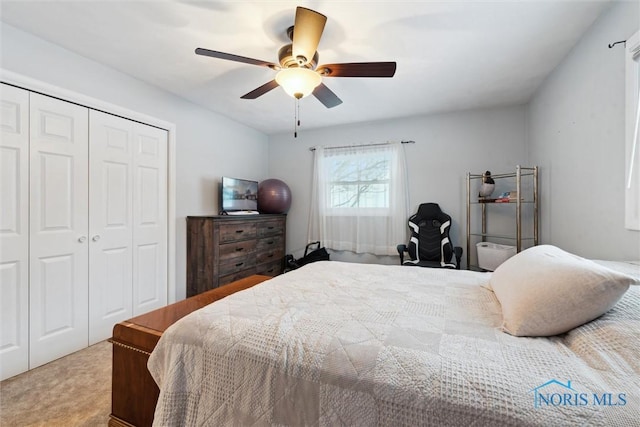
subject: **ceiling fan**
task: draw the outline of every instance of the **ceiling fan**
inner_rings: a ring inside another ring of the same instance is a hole
[[[342,100],[322,82],[322,77],[393,77],[396,69],[396,62],[371,62],[326,64],[318,66],[318,58],[317,48],[321,38],[327,18],[318,12],[302,7],[297,7],[296,12],[294,26],[287,28],[287,34],[292,42],[280,48],[278,55],[279,64],[270,62],[222,52],[201,48],[195,50],[195,54],[271,68],[278,71],[275,79],[243,95],[241,99],[256,99],[280,85],[290,95],[297,99],[313,94],[326,108],[331,108],[341,104]]]

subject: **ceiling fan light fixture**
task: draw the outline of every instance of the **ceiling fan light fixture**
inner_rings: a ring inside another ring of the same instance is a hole
[[[322,77],[315,71],[307,68],[287,68],[279,71],[275,78],[276,82],[284,89],[286,93],[295,98],[299,99],[310,95],[313,91],[322,81]]]

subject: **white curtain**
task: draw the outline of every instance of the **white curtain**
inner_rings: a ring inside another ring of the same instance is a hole
[[[626,146],[625,150],[627,165],[626,169],[625,202],[625,228],[632,230],[640,230],[640,104],[640,32],[636,32],[627,42],[626,75],[626,84],[628,91],[626,95]]]
[[[316,147],[314,154],[314,166],[308,236],[309,241],[321,241],[323,245],[331,249],[378,255],[395,255],[397,244],[404,243],[407,237],[408,199],[408,191],[406,173],[406,163],[403,144],[394,143],[335,148],[329,147]]]

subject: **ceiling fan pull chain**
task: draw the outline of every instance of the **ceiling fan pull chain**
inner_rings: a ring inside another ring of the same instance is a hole
[[[299,98],[295,98],[294,113],[294,138],[297,138],[297,129],[300,125],[299,112]]]

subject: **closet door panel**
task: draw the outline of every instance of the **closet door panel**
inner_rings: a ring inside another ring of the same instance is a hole
[[[29,92],[8,85],[0,84],[1,114],[0,159],[0,381],[28,370],[28,330],[29,318],[28,296],[29,288],[28,277],[29,223],[28,185],[29,173]]]
[[[88,109],[63,101],[37,94],[30,93],[30,239],[29,243],[30,251],[30,368],[36,367],[69,353],[87,347],[88,340]]]
[[[89,201],[90,245],[89,338],[90,345],[111,337],[114,324],[132,317],[133,243],[133,179],[132,175],[133,153],[133,122],[119,117],[92,110],[90,110],[90,180]]]
[[[133,305],[134,316],[164,306],[167,302],[167,154],[168,136],[167,131],[136,123],[134,133],[134,177],[134,245],[133,264],[134,262]]]

